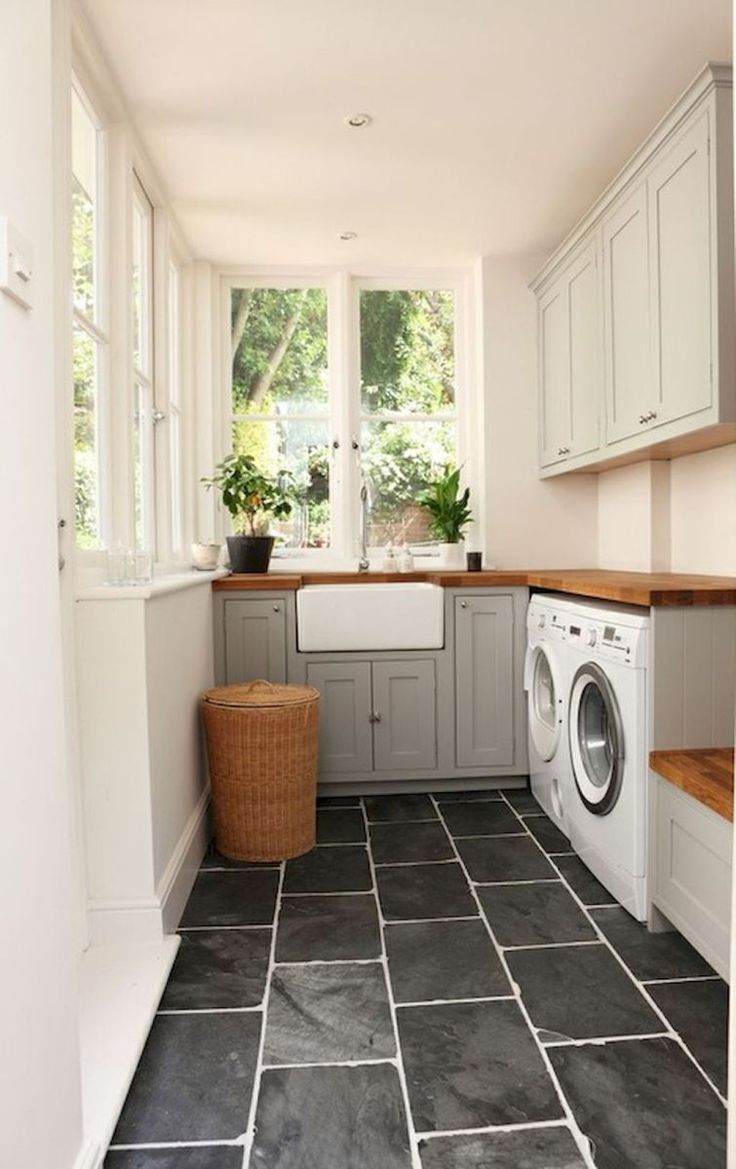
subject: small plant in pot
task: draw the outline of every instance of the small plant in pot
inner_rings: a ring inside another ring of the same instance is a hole
[[[429,529],[439,542],[441,561],[447,567],[462,567],[462,543],[464,532],[473,517],[468,505],[470,493],[468,488],[461,492],[460,481],[461,469],[448,465],[445,469],[442,477],[431,483],[419,498],[419,502],[430,515]]]
[[[275,477],[264,474],[250,455],[232,454],[222,460],[211,477],[202,481],[208,489],[214,487],[220,491],[223,504],[231,516],[236,534],[226,538],[233,573],[267,573],[275,539],[269,532],[269,518],[284,519],[290,515],[294,504],[294,489],[290,475],[285,472]]]

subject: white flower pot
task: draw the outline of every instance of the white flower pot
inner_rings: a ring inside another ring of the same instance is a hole
[[[442,567],[453,569],[461,569],[464,565],[464,555],[463,557],[464,545],[460,542],[455,543],[439,543],[440,559]]]

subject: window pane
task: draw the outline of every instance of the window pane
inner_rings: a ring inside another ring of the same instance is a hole
[[[133,457],[134,480],[133,484],[134,496],[134,524],[135,548],[143,550],[145,547],[144,481],[145,475],[144,424],[144,399],[142,388],[136,384],[134,391]]]
[[[328,401],[327,366],[327,297],[324,289],[290,289],[260,288],[256,289],[233,289],[231,304],[232,414],[285,414],[325,413]]]
[[[233,427],[233,449],[235,453],[251,455],[266,475],[277,476],[284,471],[290,471],[296,481],[299,500],[288,520],[271,523],[271,531],[279,535],[276,547],[328,547],[330,539],[329,466],[328,427],[326,421],[291,421],[285,418],[276,422],[234,422]]]
[[[132,263],[132,307],[133,351],[135,368],[146,376],[150,376],[151,371],[150,344],[151,326],[150,322],[151,306],[151,281],[152,277],[151,256],[152,208],[140,184],[136,183],[132,211],[133,242]]]
[[[72,90],[71,108],[72,116],[71,136],[72,142],[72,226],[73,298],[76,309],[92,318],[95,313],[95,295],[96,273],[95,253],[96,245],[95,212],[97,197],[97,130],[78,95]]]
[[[168,366],[168,437],[171,531],[171,547],[173,552],[180,553],[183,548],[183,493],[182,470],[182,430],[180,414],[181,398],[180,371],[180,322],[179,271],[172,263],[169,267]]]
[[[418,421],[414,422],[364,422],[362,429],[363,466],[371,499],[368,542],[371,547],[382,546],[390,541],[395,544],[418,543],[431,540],[426,513],[416,502],[418,494],[442,472],[446,464],[457,462],[457,441],[455,424],[451,421]]]
[[[455,370],[454,337],[455,298],[453,292],[445,290],[365,290],[360,291],[361,399],[363,414],[405,413],[435,414],[453,412],[455,405]]]
[[[98,547],[100,542],[99,493],[98,404],[97,383],[97,344],[83,328],[75,327],[73,334],[74,444],[75,490],[75,526],[77,547],[85,549]]]

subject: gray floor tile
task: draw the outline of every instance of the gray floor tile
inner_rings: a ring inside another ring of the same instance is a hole
[[[725,1097],[727,1090],[729,987],[721,979],[703,981],[690,981],[648,986],[649,993],[707,1074]]]
[[[523,1001],[536,1027],[561,1039],[580,1039],[657,1033],[662,1031],[662,1023],[605,945],[599,944],[510,951],[506,956],[512,977],[520,986]]]
[[[459,864],[422,864],[408,866],[386,867],[376,869],[376,878],[382,911],[386,921],[435,918],[451,918],[477,915],[478,910],[462,870]]]
[[[338,896],[325,896],[319,895],[282,898],[277,930],[276,962],[299,962],[378,958],[381,953],[380,929],[375,899],[372,893]]]
[[[218,852],[213,842],[211,842],[206,853],[201,865],[201,870],[222,869],[266,869],[279,867],[279,862],[262,862],[242,860],[233,860],[224,856]]]
[[[557,875],[549,862],[534,842],[527,836],[517,837],[501,837],[482,839],[458,839],[457,847],[472,880],[476,882],[493,882],[556,879]]]
[[[547,816],[531,815],[524,819],[524,824],[547,853],[560,853],[569,852],[573,849],[569,840]]]
[[[264,1055],[264,1064],[324,1063],[389,1058],[395,1056],[395,1042],[383,969],[380,964],[345,964],[333,965],[277,966],[272,977],[267,1016]]]
[[[410,1169],[412,1165],[403,1099],[396,1069],[387,1064],[357,1067],[305,1068],[264,1070],[256,1116],[256,1136],[248,1169]]]
[[[509,802],[519,814],[530,813],[539,813],[544,811],[533,795],[528,787],[520,789],[504,789],[503,794]]]
[[[484,802],[491,800],[496,801],[501,801],[502,797],[500,791],[492,789],[481,789],[483,790],[461,791],[446,791],[433,793],[436,801],[441,804],[453,802],[473,802],[477,801]]]
[[[373,823],[370,827],[370,841],[373,860],[377,864],[448,860],[455,856],[448,834],[440,822],[421,822],[419,823]]]
[[[365,824],[363,814],[360,808],[327,807],[318,809],[317,814],[316,836],[318,844],[337,843],[360,843],[365,841]]]
[[[417,922],[387,925],[384,932],[393,994],[396,1002],[420,1002],[436,1000],[469,999],[511,994],[511,988],[500,961],[482,922],[478,919],[471,921],[437,922]]]
[[[420,1146],[422,1169],[585,1169],[585,1162],[568,1128],[561,1126],[525,1130],[450,1137],[439,1137],[422,1142]]]
[[[411,794],[365,797],[364,802],[369,821],[389,822],[430,820],[437,819],[437,812],[428,794]]]
[[[715,973],[712,968],[677,931],[665,933],[650,933],[644,924],[637,923],[623,908],[618,907],[592,910],[591,916],[634,975],[641,980],[711,975]]]
[[[533,1038],[515,1001],[500,1001],[397,1008],[397,1017],[413,1120],[417,1131],[455,1130],[561,1118],[563,1109]]]
[[[502,801],[492,801],[467,803],[458,802],[442,807],[442,814],[446,825],[451,834],[456,837],[508,834],[523,832],[523,828],[518,819]]]
[[[487,918],[499,945],[506,947],[597,940],[597,935],[584,913],[561,882],[479,887],[478,893]]]
[[[594,1143],[596,1169],[726,1169],[726,1111],[677,1043],[669,1039],[658,1039],[550,1049],[549,1055],[581,1130]]]
[[[330,847],[318,847],[302,857],[286,863],[283,893],[365,892],[373,888],[366,847],[346,845]]]
[[[242,1169],[242,1146],[199,1146],[186,1148],[115,1150],[108,1152],[104,1164],[104,1169]]]
[[[271,928],[258,929],[200,930],[181,933],[181,943],[160,1006],[161,1010],[218,1009],[256,1006],[261,1003],[265,988],[271,945]]]
[[[275,912],[279,874],[278,870],[250,871],[233,870],[225,872],[199,872],[183,914],[180,925],[182,929],[190,927],[238,925],[268,925],[272,923]]]
[[[570,886],[585,906],[606,905],[613,903],[615,899],[596,878],[576,855],[555,857],[554,863]]]
[[[261,1013],[158,1015],[155,1019],[113,1137],[112,1144],[131,1144],[228,1140],[237,1138],[247,1127],[260,1033]]]

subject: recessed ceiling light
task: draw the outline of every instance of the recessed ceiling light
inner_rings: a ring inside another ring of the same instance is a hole
[[[339,233],[339,239],[345,241],[349,241],[353,240],[357,238],[357,232],[350,230],[346,230]]]
[[[358,113],[346,116],[343,120],[345,125],[353,129],[365,128],[371,125],[373,119],[368,113]]]

